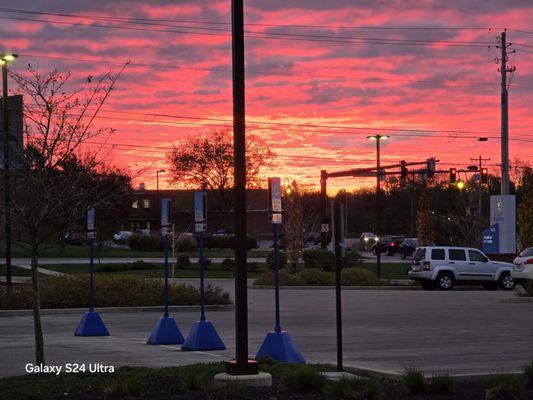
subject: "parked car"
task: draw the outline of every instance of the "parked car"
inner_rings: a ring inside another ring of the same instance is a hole
[[[361,245],[362,250],[366,250],[370,248],[374,245],[375,241],[375,234],[371,232],[363,232],[360,237]]]
[[[513,261],[513,269],[511,275],[516,284],[524,284],[528,282],[533,283],[533,247],[529,247],[520,253]]]
[[[134,234],[144,236],[150,236],[152,235],[152,231],[149,229],[139,229],[135,231]]]
[[[83,234],[79,232],[71,231],[64,233],[63,239],[65,244],[72,245],[81,245],[85,244],[85,238]]]
[[[224,229],[219,229],[214,233],[213,232],[212,236],[232,236],[234,233],[231,231]]]
[[[483,253],[476,248],[428,246],[418,248],[413,256],[412,267],[408,274],[409,278],[420,282],[422,287],[428,290],[436,288],[443,290],[449,290],[456,284],[481,284],[486,290],[495,290],[499,287],[504,290],[511,290],[515,286],[511,274],[513,264],[502,262],[492,261]]]
[[[130,231],[119,231],[113,235],[113,239],[115,243],[125,242],[128,238],[134,235],[134,232]]]
[[[399,246],[402,241],[405,240],[405,237],[400,235],[384,235],[383,237],[379,238],[377,242],[373,245],[372,250],[373,250],[373,254],[377,255],[378,244],[381,253],[385,253],[388,255],[392,255],[398,252]]]
[[[404,259],[408,257],[412,257],[415,251],[418,246],[418,239],[416,238],[406,238],[399,246],[399,252],[400,254],[402,259]]]

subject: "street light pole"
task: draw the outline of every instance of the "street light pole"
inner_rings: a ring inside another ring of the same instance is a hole
[[[380,154],[380,144],[381,140],[389,138],[389,135],[378,135],[367,136],[367,139],[374,140],[376,141],[376,178],[377,176],[376,185],[376,243],[377,269],[376,267],[377,276],[380,277],[381,275],[381,245],[380,241],[381,227],[381,192],[380,185],[381,177]]]
[[[10,150],[9,119],[8,96],[8,63],[16,59],[18,55],[4,54],[0,56],[0,62],[2,66],[3,92],[3,131],[4,135],[3,139],[4,155],[4,200],[5,222],[5,252],[6,274],[6,288],[7,292],[10,292],[12,288],[12,275],[11,252],[11,219],[10,188]]]

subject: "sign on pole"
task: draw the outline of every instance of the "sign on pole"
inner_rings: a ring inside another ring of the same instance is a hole
[[[161,232],[163,236],[167,236],[168,234],[169,219],[170,203],[170,199],[168,198],[163,198],[161,201]]]
[[[204,232],[206,229],[206,218],[207,220],[206,211],[207,207],[206,200],[206,191],[200,191],[195,193],[194,198],[194,206],[195,228],[195,232]]]
[[[95,210],[92,206],[88,209],[87,216],[87,238],[93,240],[91,239],[95,239]]]
[[[271,203],[271,209],[274,213],[278,213],[282,211],[281,188],[281,179],[278,177],[269,178],[270,199]]]

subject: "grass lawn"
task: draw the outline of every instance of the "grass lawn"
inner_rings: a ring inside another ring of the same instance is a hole
[[[32,271],[21,268],[14,266],[12,266],[13,276],[22,277],[27,277],[31,276],[31,272]],[[4,265],[0,265],[0,276],[5,276],[6,274],[6,266]]]
[[[61,253],[59,246],[51,244],[49,245],[43,245],[40,257],[45,258],[79,258],[88,256],[88,250],[87,246],[66,246]],[[159,257],[163,257],[163,251],[133,251],[128,249],[118,248],[107,248],[95,249],[95,256],[115,258],[142,257],[152,258]],[[233,257],[233,250],[229,249],[206,249],[205,254],[207,258],[226,258]],[[14,243],[12,249],[12,258],[26,258],[30,257],[29,252],[19,244]],[[272,250],[258,249],[248,251],[248,257],[265,257]],[[0,241],[0,257],[4,257],[4,246],[2,241]],[[190,257],[198,257],[198,251],[193,252],[184,252]]]
[[[135,275],[147,277],[162,277],[164,265],[160,264],[145,263],[146,268],[140,269],[113,271],[113,267],[117,264],[99,264],[95,262],[94,267],[97,275],[101,270],[103,274],[130,275]],[[62,264],[60,265],[46,265],[42,267],[48,269],[55,271],[73,274],[86,274],[89,270],[89,264]],[[235,276],[233,271],[223,270],[220,265],[213,264],[208,267],[205,274],[206,278],[226,278],[231,279]],[[174,268],[174,278],[199,278],[199,269],[198,264],[194,263],[188,269],[182,269]],[[257,278],[266,268],[266,264],[260,264],[258,272],[248,272],[248,278]],[[169,276],[172,277],[172,265],[170,262],[169,267]],[[105,269],[111,269],[108,273]],[[125,265],[120,263],[120,266]]]

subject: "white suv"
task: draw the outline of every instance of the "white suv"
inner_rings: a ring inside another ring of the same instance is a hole
[[[455,283],[482,284],[485,289],[495,290],[499,287],[504,290],[511,290],[515,286],[511,276],[512,264],[503,262],[492,261],[478,249],[473,248],[432,246],[430,247],[419,247],[413,256],[412,267],[408,274],[409,278],[420,282],[423,288],[429,290],[436,288],[443,290],[450,290]]]
[[[511,274],[514,280],[518,283],[523,284],[529,281],[533,283],[533,247],[527,248],[516,257],[513,262],[513,270]]]

